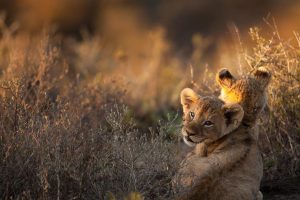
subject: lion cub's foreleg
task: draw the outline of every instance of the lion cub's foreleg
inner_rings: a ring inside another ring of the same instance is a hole
[[[198,144],[197,144],[194,151],[195,151],[196,154],[202,157],[207,157],[207,145],[203,142]]]
[[[193,156],[191,155],[196,155],[200,157],[207,157],[207,145],[203,142],[198,144],[197,144],[192,152],[188,153],[187,156],[188,157]]]

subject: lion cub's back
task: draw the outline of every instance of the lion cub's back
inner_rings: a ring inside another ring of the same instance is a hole
[[[258,190],[260,189],[260,183],[262,178],[263,172],[263,165],[262,160],[257,144],[253,143],[248,154],[246,158],[237,163],[235,168],[228,172],[228,174],[222,177],[219,182],[215,188],[216,191],[212,191],[212,194],[219,194],[214,198],[209,198],[210,200],[214,199],[231,200],[237,200],[241,199],[246,200],[252,200],[256,199]]]

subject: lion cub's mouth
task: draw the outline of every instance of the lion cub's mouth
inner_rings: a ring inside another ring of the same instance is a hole
[[[182,129],[182,133],[184,142],[189,146],[192,147],[196,146],[197,144],[202,142],[206,139],[198,136],[197,135],[197,134],[191,132],[185,129]]]
[[[189,138],[189,136],[184,136],[183,139],[185,143],[186,144],[191,147],[197,146],[195,145],[198,143],[196,143]]]
[[[186,144],[191,147],[193,147],[202,142],[206,139],[205,138],[201,139],[200,138],[196,141],[192,140],[190,136],[184,136],[183,139]]]

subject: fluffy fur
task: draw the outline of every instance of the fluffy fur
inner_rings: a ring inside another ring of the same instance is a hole
[[[213,97],[201,97],[190,89],[184,89],[181,94],[181,102],[183,106],[184,114],[184,124],[182,132],[186,142],[190,145],[195,145],[194,151],[187,156],[182,163],[181,167],[173,181],[174,185],[177,190],[180,200],[216,200],[220,199],[225,200],[234,200],[243,199],[248,200],[261,199],[261,194],[259,190],[262,173],[261,157],[255,140],[249,132],[249,128],[240,124],[243,118],[244,113],[242,107],[237,104],[226,104],[220,99]]]
[[[217,74],[216,79],[217,82],[221,88],[221,93],[219,97],[222,100],[227,103],[237,103],[242,106],[245,113],[242,123],[250,127],[254,127],[259,116],[262,110],[264,109],[267,102],[267,94],[266,90],[269,83],[271,79],[271,75],[264,66],[256,69],[250,74],[244,77],[237,79],[231,74],[229,70],[225,69],[221,69]]]

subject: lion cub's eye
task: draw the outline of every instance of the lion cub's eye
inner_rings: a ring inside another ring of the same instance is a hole
[[[202,124],[206,127],[212,127],[213,126],[213,122],[209,121],[206,121]]]
[[[190,114],[190,119],[193,120],[195,116],[195,113],[193,112],[188,113]]]

